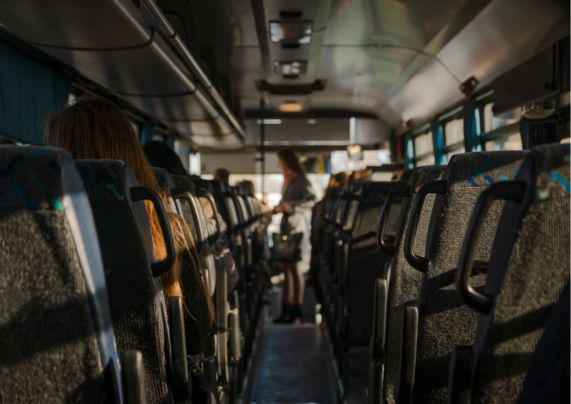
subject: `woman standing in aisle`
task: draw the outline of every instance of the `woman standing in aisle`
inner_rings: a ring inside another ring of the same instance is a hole
[[[292,150],[285,149],[278,152],[278,163],[284,179],[282,190],[282,198],[279,204],[274,208],[274,212],[284,214],[281,227],[283,232],[285,227],[289,227],[291,233],[305,233],[307,228],[303,211],[310,209],[315,196],[311,189],[311,185],[297,156]],[[294,323],[301,322],[303,317],[302,308],[304,296],[305,283],[304,276],[299,264],[301,256],[293,257],[290,262],[282,262],[282,269],[284,276],[282,314],[274,321],[281,323]],[[303,239],[299,239],[300,245]]]

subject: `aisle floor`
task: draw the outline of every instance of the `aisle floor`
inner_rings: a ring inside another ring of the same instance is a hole
[[[319,325],[314,324],[300,325],[270,325],[265,326],[260,340],[257,357],[254,364],[254,378],[251,402],[260,404],[281,403],[318,403],[323,404],[336,403],[336,381],[328,349]]]

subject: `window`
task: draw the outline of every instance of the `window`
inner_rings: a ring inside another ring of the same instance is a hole
[[[514,133],[507,136],[500,137],[486,142],[485,144],[485,148],[487,151],[506,150],[520,150],[523,148],[522,141],[521,137],[519,133]]]
[[[454,119],[449,121],[445,123],[444,127],[445,139],[445,144],[448,148],[448,146],[453,146],[459,144],[463,144],[464,140],[464,136],[463,119]]]
[[[435,163],[435,159],[433,154],[430,154],[416,160],[416,166],[419,167],[419,166],[434,165]]]
[[[432,153],[433,148],[432,141],[432,132],[426,132],[419,135],[414,138],[415,150],[415,156],[419,156],[423,155],[427,153]]]
[[[487,133],[497,129],[520,121],[521,116],[521,112],[520,108],[513,109],[494,116],[493,111],[493,106],[491,102],[484,106],[483,110],[484,132]]]
[[[409,143],[411,145],[413,145],[414,159],[413,157],[414,166],[427,165],[434,164],[433,141],[432,136],[432,132],[428,130],[415,135]]]
[[[489,102],[480,107],[479,115],[479,122],[478,129],[484,131],[480,133],[481,142],[485,150],[491,151],[498,150],[519,150],[523,149],[522,139],[520,134],[519,123],[521,116],[521,111],[519,107],[496,115],[493,112],[493,104]]]
[[[464,139],[465,136],[464,131],[463,107],[459,107],[454,110],[442,116],[440,122],[436,125],[439,129],[441,138],[438,143],[442,145],[438,154],[440,156],[439,164],[447,163],[453,155],[465,152]]]

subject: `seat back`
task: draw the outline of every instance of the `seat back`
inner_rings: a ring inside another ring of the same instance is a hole
[[[422,283],[419,311],[417,357],[414,386],[414,400],[421,402],[446,402],[448,377],[448,366],[452,352],[456,345],[472,344],[477,320],[475,313],[461,302],[454,285],[454,275],[461,251],[461,245],[468,226],[470,215],[480,194],[493,183],[514,178],[526,152],[518,151],[508,152],[481,152],[460,154],[452,157],[443,176],[443,186],[436,197],[428,235],[426,275]],[[491,207],[482,225],[475,257],[478,260],[487,260],[501,210],[502,204],[498,202]],[[474,287],[481,286],[484,280],[483,275],[473,277]]]
[[[120,386],[116,350],[99,247],[91,210],[80,178],[69,155],[57,148],[1,146],[0,154],[0,293],[0,400],[4,402],[83,402],[90,403],[113,402]]]
[[[417,301],[420,293],[420,285],[423,275],[411,266],[406,260],[404,254],[404,236],[410,217],[412,200],[419,189],[428,182],[440,179],[446,166],[425,166],[413,169],[407,182],[410,194],[408,198],[404,198],[399,215],[403,218],[395,254],[386,271],[389,287],[388,308],[386,328],[386,342],[384,359],[386,367],[384,383],[384,399],[388,402],[392,403],[396,401],[400,379],[403,323],[402,325],[404,305],[408,302]],[[418,253],[424,255],[426,250],[426,243],[429,224],[435,196],[429,196],[425,203],[420,215],[417,233],[413,249]]]
[[[388,195],[395,183],[389,182],[371,182],[362,184],[359,190],[355,195],[357,199],[350,202],[343,229],[350,235],[344,252],[340,258],[347,264],[340,274],[340,283],[345,285],[340,289],[346,292],[346,315],[345,342],[346,346],[368,346],[372,327],[371,322],[373,303],[374,285],[375,281],[381,274],[388,256],[377,248],[376,231],[381,209]]]
[[[516,181],[525,184],[522,201],[507,202],[499,224],[489,262],[484,294],[491,296],[490,309],[481,316],[475,347],[477,358],[474,380],[474,400],[485,402],[514,402],[520,394],[525,376],[530,369],[531,357],[543,332],[548,316],[569,280],[570,219],[569,215],[570,199],[569,145],[556,145],[537,146],[525,159]]]
[[[92,208],[100,243],[109,295],[110,306],[119,350],[124,351],[135,349],[142,352],[144,359],[146,396],[150,402],[164,403],[168,401],[166,365],[166,351],[164,301],[159,279],[154,279],[151,272],[149,255],[149,244],[150,231],[146,211],[142,202],[133,203],[130,190],[139,185],[128,166],[121,161],[99,160],[78,160],[76,165],[84,183]]]

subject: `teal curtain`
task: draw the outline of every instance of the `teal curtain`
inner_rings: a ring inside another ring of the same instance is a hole
[[[0,42],[0,133],[26,143],[43,144],[44,140],[43,132],[45,120],[52,114],[61,109],[68,99],[69,91],[69,79],[57,70],[36,60],[25,53],[4,43]]]
[[[143,144],[144,145],[152,140],[154,129],[154,125],[149,121],[144,121],[140,127],[140,138],[141,144]]]
[[[464,144],[466,152],[481,151],[480,136],[478,125],[479,116],[477,110],[477,105],[473,100],[469,100],[464,106],[463,122],[464,124]]]
[[[414,168],[415,162],[414,142],[412,137],[407,136],[405,139],[405,164],[407,169],[410,169]]]
[[[166,138],[165,142],[174,152],[175,142],[175,138],[172,136],[170,136]]]
[[[433,148],[435,160],[435,165],[442,165],[447,163],[446,159],[444,143],[444,134],[442,126],[439,122],[433,122],[431,126],[432,133],[433,139]]]

